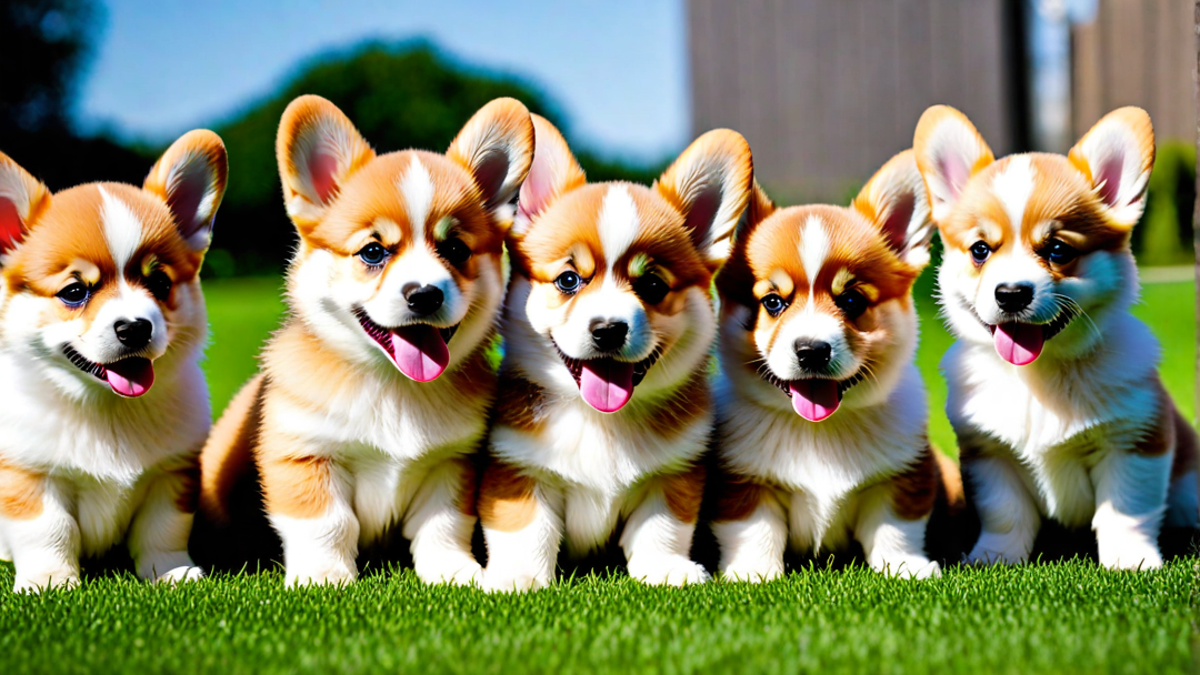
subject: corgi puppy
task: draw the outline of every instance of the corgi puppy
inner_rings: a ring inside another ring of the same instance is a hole
[[[1036,153],[1014,155],[998,160],[967,118],[952,107],[934,106],[924,113],[915,132],[915,152],[946,252],[939,272],[940,302],[949,327],[958,340],[942,361],[949,384],[947,412],[957,434],[968,493],[981,519],[982,533],[967,558],[972,562],[1026,562],[1044,517],[1073,528],[1090,524],[1096,535],[1100,564],[1115,569],[1155,568],[1163,565],[1157,541],[1161,524],[1195,528],[1198,522],[1196,437],[1165,391],[1157,373],[1158,345],[1148,328],[1128,312],[1138,293],[1137,269],[1130,248],[1130,234],[1142,213],[1155,150],[1151,119],[1141,108],[1122,108],[1102,118],[1066,156]]]
[[[7,383],[0,393],[0,555],[15,564],[15,589],[22,592],[78,584],[81,557],[96,557],[124,542],[141,578],[174,581],[201,576],[186,552],[198,489],[197,457],[211,424],[207,387],[199,365],[208,329],[199,273],[210,240],[213,219],[226,187],[227,164],[223,142],[211,131],[197,130],[180,137],[159,159],[140,188],[118,183],[90,183],[54,194],[10,159],[0,153],[0,379]]]
[[[781,576],[786,548],[804,553],[845,549],[851,539],[859,541],[870,567],[889,574],[922,577],[939,575],[939,566],[925,554],[926,526],[941,485],[943,467],[952,480],[958,473],[927,441],[927,394],[914,360],[919,328],[911,288],[928,259],[933,228],[922,182],[910,150],[895,156],[870,179],[849,208],[819,205],[778,208],[757,188],[736,235],[730,258],[716,280],[721,302],[718,456],[722,476],[715,483],[713,530],[720,553],[719,570],[727,577],[758,582]]]
[[[728,238],[747,200],[752,174],[750,148],[739,134],[726,130],[710,131],[688,147],[651,188],[620,182],[590,184],[557,129],[535,114],[536,153],[529,177],[521,190],[509,242],[512,276],[503,316],[505,350],[495,422],[490,435],[491,462],[481,481],[478,508],[488,553],[483,587],[503,591],[539,588],[552,582],[561,545],[574,557],[601,548],[618,532],[631,576],[650,584],[683,584],[706,581],[706,571],[689,557],[703,490],[704,469],[699,461],[711,434],[712,412],[708,375],[715,317],[709,290],[711,275],[728,254]]]
[[[264,348],[261,373],[246,386],[220,420],[202,454],[201,512],[213,536],[196,548],[220,548],[228,539],[221,534],[261,517],[258,512],[233,512],[229,505],[246,501],[233,490],[256,471],[266,516],[282,542],[287,585],[350,582],[356,578],[358,547],[381,542],[394,526],[410,541],[416,574],[425,582],[471,583],[481,571],[471,552],[477,479],[472,459],[483,437],[497,382],[483,354],[494,335],[503,292],[502,255],[509,203],[528,172],[533,153],[533,130],[527,109],[514,99],[498,99],[481,108],[466,124],[445,155],[413,150],[376,155],[342,112],[324,98],[303,95],[288,106],[280,123],[277,151],[286,207],[301,239],[286,280],[290,317]]]

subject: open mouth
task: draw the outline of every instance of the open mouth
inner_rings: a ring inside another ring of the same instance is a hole
[[[63,353],[71,363],[81,370],[108,384],[115,394],[125,397],[134,398],[145,394],[154,383],[154,371],[152,362],[148,358],[138,357],[127,358],[108,364],[99,364],[85,358],[69,345],[64,345]]]
[[[661,356],[661,348],[655,348],[647,358],[635,363],[623,362],[610,357],[585,360],[570,358],[555,345],[556,351],[571,373],[585,401],[595,409],[604,413],[612,413],[622,408],[632,397],[633,390],[644,378],[647,372]]]
[[[364,309],[358,308],[353,311],[363,329],[380,347],[406,377],[418,382],[428,382],[438,378],[449,364],[450,354],[447,345],[458,329],[458,325],[443,328],[425,324],[415,324],[394,328],[385,328],[371,320]]]
[[[1050,340],[1064,330],[1078,313],[1071,306],[1064,306],[1052,320],[1043,324],[1020,322],[1006,322],[999,324],[989,324],[976,314],[973,307],[967,307],[992,336],[996,351],[1005,361],[1018,366],[1028,365],[1037,359],[1042,352],[1046,341]]]
[[[820,422],[832,415],[839,408],[844,393],[865,378],[862,369],[848,378],[841,380],[829,378],[812,378],[796,380],[783,380],[773,375],[765,363],[760,363],[759,371],[761,378],[780,389],[790,397],[794,411],[809,422]]]

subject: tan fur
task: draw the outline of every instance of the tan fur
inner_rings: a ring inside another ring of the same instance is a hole
[[[703,464],[696,463],[686,471],[662,476],[661,481],[667,505],[675,516],[681,521],[687,523],[694,523],[698,518],[705,486],[706,470]]]
[[[522,529],[532,522],[538,507],[532,495],[537,481],[521,473],[516,466],[500,461],[494,461],[488,466],[483,475],[477,507],[481,523],[486,527],[503,532],[514,532]]]
[[[43,510],[43,500],[42,502],[44,474],[7,462],[0,458],[0,514],[12,519],[27,520],[39,516]]]
[[[200,457],[201,480],[199,498],[199,507],[204,517],[222,524],[228,524],[231,515],[225,508],[229,501],[237,479],[254,469],[254,454],[261,418],[262,395],[267,376],[260,373],[251,379],[237,394],[229,404],[213,428]]]

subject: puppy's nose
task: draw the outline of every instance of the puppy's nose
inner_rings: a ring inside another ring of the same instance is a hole
[[[153,324],[148,320],[139,318],[133,321],[119,320],[114,323],[114,331],[118,340],[129,350],[138,350],[149,344],[153,331]]]
[[[1001,310],[1008,313],[1015,313],[1024,310],[1032,303],[1034,296],[1034,286],[1026,281],[1019,283],[1007,283],[998,285],[995,290],[996,302]]]
[[[599,350],[604,352],[617,351],[623,347],[628,333],[628,324],[622,321],[604,321],[597,319],[591,322],[589,326],[594,346]]]
[[[794,344],[794,350],[800,367],[809,371],[818,371],[824,369],[829,363],[831,359],[832,349],[828,342],[799,339]]]
[[[444,295],[440,288],[432,285],[426,285],[418,287],[414,284],[409,284],[403,292],[409,309],[419,316],[427,316],[440,309],[444,301]]]

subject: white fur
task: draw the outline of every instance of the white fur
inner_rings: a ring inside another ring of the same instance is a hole
[[[809,282],[809,300],[812,301],[815,282],[830,251],[830,240],[824,224],[818,216],[812,215],[805,222],[799,246],[799,254]]]
[[[797,361],[794,345],[796,340],[803,339],[828,343],[831,347],[831,358],[826,370],[833,379],[844,379],[853,375],[859,369],[860,361],[847,346],[842,320],[816,310],[814,303],[809,303],[802,312],[778,328],[777,333],[766,356],[767,366],[782,380],[794,380],[812,377],[812,373],[801,370]]]
[[[738,521],[715,522],[710,525],[721,548],[719,568],[724,577],[740,581],[761,582],[770,581],[782,576],[784,571],[783,557],[787,546],[788,534],[786,514],[777,501],[772,500],[759,504],[748,518]]]
[[[1024,217],[1027,205],[1035,186],[1036,174],[1029,157],[1023,155],[1011,158],[1005,166],[995,174],[992,180],[992,189],[1003,205],[1009,221],[1008,241],[1019,246]]]
[[[703,566],[689,559],[695,524],[682,522],[671,512],[660,487],[651,490],[631,513],[621,536],[620,543],[628,558],[628,572],[631,577],[652,585],[684,586],[690,583],[703,583],[710,578]]]
[[[613,280],[612,275],[607,275],[598,291],[586,294],[578,299],[567,322],[551,329],[551,335],[562,351],[572,358],[585,359],[595,358],[601,355],[594,346],[590,327],[593,320],[619,321],[628,324],[629,330],[625,344],[617,354],[620,359],[629,362],[637,362],[648,357],[655,347],[657,342],[641,302],[631,290],[619,288]],[[531,304],[542,301],[540,297],[531,300]]]
[[[420,161],[418,156],[414,154],[409,168],[403,175],[399,184],[400,193],[403,195],[414,242],[423,242],[425,235],[425,230],[435,192],[433,183],[428,171]]]
[[[102,199],[102,215],[105,239],[117,269],[122,273],[133,259],[141,245],[143,230],[143,225],[127,204],[101,187],[99,191]]]
[[[633,241],[639,229],[640,221],[636,206],[626,186],[613,184],[606,192],[598,220],[597,228],[607,264],[611,267],[626,251]]]
[[[563,509],[562,492],[544,485],[537,485],[534,490],[535,510],[533,520],[525,527],[515,532],[505,532],[485,527],[483,531],[489,555],[489,564],[484,573],[482,588],[491,592],[507,592],[538,589],[550,585],[554,578],[558,552],[563,533],[562,513]]]

